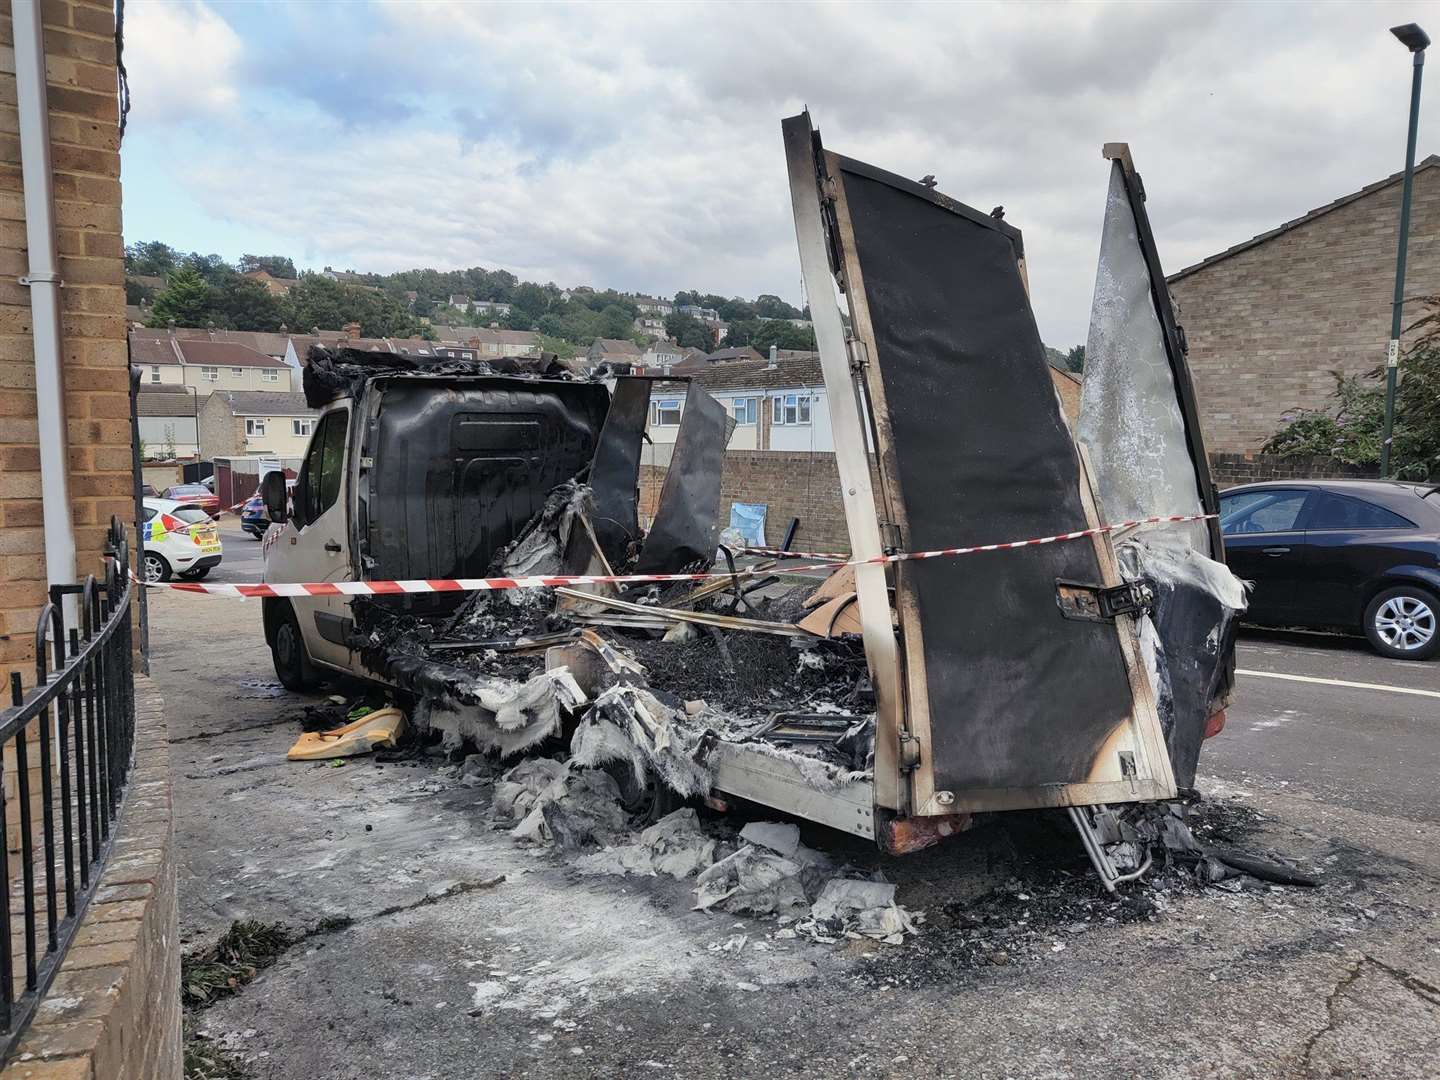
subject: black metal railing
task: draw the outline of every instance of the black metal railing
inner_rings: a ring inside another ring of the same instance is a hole
[[[104,582],[91,575],[81,584],[52,586],[35,629],[35,686],[26,693],[19,671],[10,673],[10,707],[0,712],[0,772],[13,779],[0,799],[0,875],[6,899],[0,910],[0,1063],[8,1060],[56,973],[95,888],[108,853],[133,757],[135,706],[132,659],[130,551],[124,524],[114,517],[106,543]],[[67,625],[66,606],[73,612],[74,625]],[[11,825],[18,832],[12,853]],[[32,752],[39,756],[33,777]]]

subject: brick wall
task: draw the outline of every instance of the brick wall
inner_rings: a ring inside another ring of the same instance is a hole
[[[133,519],[127,353],[125,334],[119,143],[112,5],[94,0],[46,0],[43,4],[58,246],[61,278],[62,344],[71,508],[76,528],[76,568],[96,566],[111,514]],[[46,592],[34,366],[29,291],[15,281],[28,270],[12,30],[8,6],[0,17],[0,636],[0,670],[30,668],[34,619]]]
[[[137,720],[135,760],[112,851],[90,904],[51,987],[0,1080],[181,1080],[182,1066],[178,900],[166,721],[160,696],[148,679],[136,676]]]
[[[1273,480],[1302,479],[1355,479],[1374,478],[1378,476],[1378,468],[1365,468],[1346,465],[1330,458],[1305,456],[1289,457],[1249,453],[1210,453],[1212,472],[1216,485],[1221,489],[1242,484]]]
[[[1384,362],[1391,315],[1401,185],[1397,182],[1171,283],[1190,345],[1190,355],[1208,451],[1235,452],[1258,449],[1280,425],[1281,416],[1295,407],[1320,407],[1333,388],[1332,368],[1351,374],[1367,372]],[[1406,290],[1407,296],[1440,293],[1440,167],[1420,170],[1415,177]],[[1406,307],[1406,323],[1421,313],[1415,304]]]

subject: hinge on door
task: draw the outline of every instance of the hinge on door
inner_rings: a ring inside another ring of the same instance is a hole
[[[902,538],[899,526],[895,523],[882,520],[878,521],[882,550],[887,554],[894,554],[902,550],[901,545]]]
[[[849,352],[850,369],[853,375],[861,375],[869,364],[868,351],[863,341],[850,336],[846,341]]]
[[[1139,616],[1150,611],[1154,602],[1154,592],[1146,582],[1129,582],[1109,588],[1081,583],[1057,580],[1056,585],[1057,603],[1064,617],[1090,621],[1112,621],[1117,615],[1124,614]]]
[[[921,762],[920,741],[907,731],[902,731],[899,738],[899,767],[902,772],[912,772],[918,768]]]
[[[1118,756],[1121,773],[1129,782],[1132,794],[1137,793],[1137,786],[1138,772],[1133,752],[1129,751],[1119,751]]]

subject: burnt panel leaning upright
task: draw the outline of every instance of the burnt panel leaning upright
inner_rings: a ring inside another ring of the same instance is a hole
[[[1079,457],[1057,401],[1022,277],[1018,230],[922,186],[834,154],[825,155],[836,192],[834,225],[857,334],[872,355],[867,377],[886,503],[904,549],[921,550],[1036,537],[1088,527]],[[1106,584],[1096,546],[1082,541],[971,556],[899,564],[897,596],[905,656],[908,723],[921,743],[922,759],[914,778],[919,811],[974,810],[1143,797],[1169,785],[1144,752],[1134,755],[1142,788],[1120,783],[1112,750],[1136,743],[1134,679],[1115,624],[1064,617],[1057,603],[1056,581]]]

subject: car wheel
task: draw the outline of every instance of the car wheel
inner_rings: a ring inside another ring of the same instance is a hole
[[[278,679],[286,689],[297,692],[303,692],[314,689],[321,682],[308,656],[294,610],[287,604],[284,608],[271,645],[273,663]]]
[[[184,579],[191,580],[200,580],[204,578],[209,574],[211,567],[205,566],[181,572],[179,576]]]
[[[143,578],[146,582],[155,583],[168,581],[171,576],[171,569],[167,560],[157,552],[147,551],[143,554],[142,571]]]
[[[1422,660],[1433,657],[1440,648],[1440,603],[1434,595],[1419,587],[1406,585],[1384,590],[1369,603],[1364,616],[1364,629],[1367,637],[1377,652],[1391,659]]]

